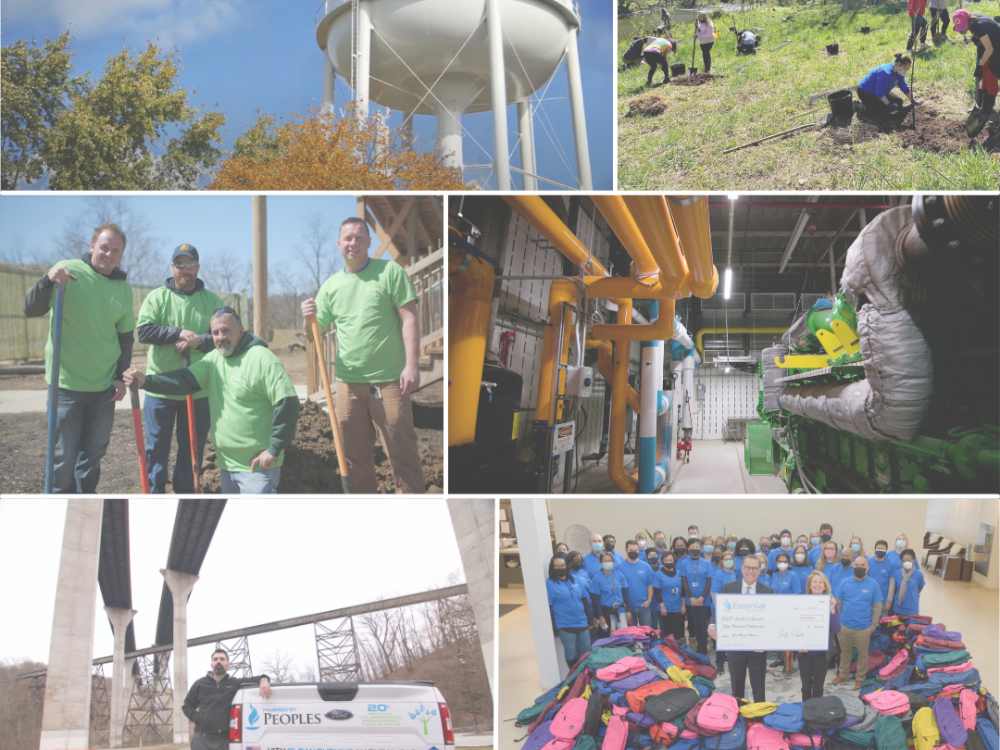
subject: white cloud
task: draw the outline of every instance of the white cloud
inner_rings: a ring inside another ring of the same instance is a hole
[[[5,19],[12,21],[53,21],[70,29],[76,38],[86,38],[108,33],[125,35],[129,43],[138,46],[147,39],[159,41],[161,47],[194,42],[214,35],[238,20],[240,8],[247,0],[6,0],[3,7]]]

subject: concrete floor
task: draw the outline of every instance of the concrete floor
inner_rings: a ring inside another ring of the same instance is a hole
[[[787,494],[787,490],[782,480],[772,476],[751,476],[745,467],[743,442],[738,441],[694,440],[689,463],[682,464],[669,490],[669,494],[758,494],[779,495]],[[598,467],[592,464],[581,472],[576,494],[620,494],[619,490],[608,476],[605,458]],[[630,471],[634,469],[635,456],[625,456],[625,466]]]
[[[945,582],[939,577],[926,573],[927,584],[921,594],[920,610],[952,630],[959,631],[981,676],[983,686],[995,695],[1000,687],[1000,629],[997,618],[1000,595],[999,589],[987,589],[975,583]],[[524,736],[525,729],[514,726],[513,720],[519,711],[533,704],[535,698],[543,692],[540,686],[527,606],[519,606],[499,619],[499,653],[498,750],[516,750],[522,745],[515,740]],[[499,604],[525,605],[526,599],[523,587],[499,588]],[[721,690],[728,690],[728,671],[716,681]],[[800,680],[796,671],[788,678],[796,683]],[[769,680],[781,680],[781,675],[771,675],[769,670]],[[832,687],[829,681],[834,675],[830,671],[827,682],[828,691]],[[769,685],[768,700],[774,694]]]

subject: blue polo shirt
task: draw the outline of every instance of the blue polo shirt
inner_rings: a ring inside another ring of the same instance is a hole
[[[556,629],[588,627],[583,600],[589,594],[580,585],[574,582],[546,579],[546,585],[549,604],[552,608]]]
[[[710,587],[710,591],[714,593],[720,593],[724,585],[741,577],[736,571],[735,567],[728,571],[720,567],[716,571],[713,575]],[[714,600],[712,604],[714,609]]]
[[[592,553],[583,555],[583,560],[584,568],[583,568],[591,579],[602,571],[600,560],[600,556]]]
[[[921,570],[915,568],[907,584],[906,591],[902,603],[898,603],[898,597],[904,571],[900,568],[894,572],[893,577],[895,581],[895,591],[892,602],[893,612],[897,614],[910,615],[919,614],[919,599],[920,595],[919,588],[925,585],[925,579]]]
[[[877,582],[869,577],[861,580],[854,578],[852,570],[851,577],[842,580],[834,590],[834,596],[843,603],[841,621],[844,626],[856,630],[864,630],[870,627],[872,619],[872,608],[874,604],[883,602]]]
[[[780,547],[771,549],[767,554],[768,566],[768,570],[772,571],[776,570],[776,564],[775,559],[778,553],[782,552],[786,552],[790,559],[793,553],[794,545],[787,548]]]
[[[616,607],[624,604],[623,589],[628,588],[628,583],[624,575],[617,569],[606,575],[603,570],[600,574],[591,577],[591,594],[599,594],[601,607]]]
[[[811,572],[813,572],[813,566],[807,563],[799,566],[792,563],[789,568],[789,572],[793,572],[799,579],[802,593],[806,593],[806,580]]]
[[[887,554],[881,562],[874,556],[868,557],[869,565],[869,572],[868,577],[874,579],[878,584],[882,595],[883,601],[888,597],[889,583],[896,571],[902,568],[897,554],[895,562]]]
[[[638,606],[645,602],[649,593],[648,588],[654,581],[654,573],[651,567],[644,560],[638,560],[634,563],[627,559],[625,561],[617,565],[615,569],[623,574],[627,582],[633,606]]]
[[[790,568],[784,572],[778,571],[771,573],[769,586],[773,589],[775,594],[785,595],[798,594],[802,593],[802,585],[799,576]]]
[[[701,558],[693,560],[688,556],[678,564],[678,572],[687,580],[689,589],[692,595],[697,598],[705,596],[707,601],[702,606],[711,606],[708,600],[712,573],[712,567],[709,562]],[[691,607],[691,601],[689,596],[685,602]]]
[[[830,582],[831,588],[831,592],[835,591],[838,584],[842,581],[848,578],[853,579],[853,571],[852,567],[844,568],[839,560],[833,565],[828,564],[822,571],[827,577]]]
[[[672,576],[668,576],[661,568],[656,575],[656,585],[660,592],[661,598],[668,613],[680,613],[683,602],[682,576],[679,570]]]
[[[589,594],[590,589],[591,577],[584,567],[577,571],[571,571],[575,582]]]

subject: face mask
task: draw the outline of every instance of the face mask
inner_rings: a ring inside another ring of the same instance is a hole
[[[732,560],[726,559],[728,560],[723,561],[723,565],[726,570],[731,570],[734,566],[734,561]]]
[[[906,561],[902,563],[902,567],[907,570],[913,569],[912,568],[914,563],[910,561]]]
[[[592,545],[592,550],[595,554],[600,553],[603,549],[602,543],[598,542],[594,542]]]
[[[568,553],[560,551],[560,552],[556,553],[556,556],[560,558],[565,560],[568,556]]]
[[[680,547],[674,549],[674,551],[676,555],[680,557],[684,557],[685,556],[687,552],[686,548]]]
[[[570,566],[572,570],[577,571],[583,568],[583,563],[580,561],[574,561]]]
[[[727,546],[729,550],[734,550],[736,547],[736,542],[729,542],[728,541]]]
[[[614,541],[610,541],[605,543],[605,550],[609,552],[613,551],[615,547],[615,543]]]
[[[610,562],[606,562],[601,564],[604,571],[609,571],[613,570],[614,564],[615,563]]]
[[[878,560],[882,560],[886,555],[886,550],[885,550],[880,549],[875,551],[875,555]]]
[[[654,571],[659,569],[660,565],[656,560],[651,558],[647,562],[648,564]]]
[[[770,549],[770,545],[768,544],[761,544],[760,547],[760,551],[765,553],[769,551]]]
[[[860,544],[851,544],[851,548],[853,552],[858,553],[862,550]]]
[[[671,576],[675,575],[676,568],[672,565],[668,566],[664,565],[662,569],[665,573]]]
[[[637,560],[638,558],[638,553],[636,550],[632,550],[627,553],[628,558],[633,561]]]
[[[665,540],[661,539],[657,539],[659,540],[655,540],[655,546],[659,549],[665,549]]]
[[[705,550],[704,551],[706,556],[710,556],[712,555],[714,551],[714,547],[712,546],[708,546],[703,549]]]
[[[786,547],[790,546],[792,540],[788,537],[782,537],[781,540],[781,545],[782,547]]]
[[[646,545],[646,543],[644,540],[640,540],[636,543],[638,544],[638,548],[641,550],[645,549]]]
[[[810,542],[814,545],[818,545],[820,543],[821,539],[820,537],[812,537]]]
[[[565,578],[567,577],[567,573],[566,569],[556,569],[555,572],[556,577],[561,578]]]
[[[689,553],[691,558],[694,559],[698,559],[700,556],[700,550],[690,550]]]
[[[777,564],[777,568],[781,571],[786,571],[788,567],[788,563],[784,562],[781,562]]]
[[[825,550],[824,554],[826,559],[829,560],[833,560],[835,555],[836,555],[836,551],[834,550]]]
[[[906,544],[905,540],[897,540],[896,543],[897,548],[904,549]]]
[[[854,574],[856,579],[862,579],[866,576],[866,572],[867,572],[866,568],[857,565],[854,569]]]
[[[848,559],[842,559],[841,562],[842,565],[845,569],[852,566],[852,561]]]
[[[738,553],[739,557],[744,557],[750,553],[749,549],[743,548],[741,548]]]
[[[821,541],[825,543],[826,542],[830,541],[832,539],[832,535],[828,533],[822,533],[820,536]]]
[[[806,555],[799,553],[795,555],[795,561],[799,563],[801,563],[805,561],[806,557]]]

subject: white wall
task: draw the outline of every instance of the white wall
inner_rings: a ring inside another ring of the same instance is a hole
[[[979,537],[980,524],[987,524],[996,527],[1000,526],[1000,502],[996,499],[976,499],[932,498],[927,500],[926,531],[941,534],[963,545],[977,542]],[[973,581],[988,588],[1000,588],[1000,547],[998,543],[999,533],[995,533],[988,575],[984,576],[977,572],[973,572]]]
[[[748,537],[756,543],[760,536],[789,528],[794,536],[816,530],[822,522],[829,522],[834,528],[834,541],[847,545],[852,535],[860,535],[864,541],[866,554],[872,555],[876,540],[883,539],[891,544],[899,533],[905,533],[918,552],[923,538],[928,500],[916,498],[844,498],[807,501],[790,495],[788,499],[776,500],[751,497],[732,499],[697,499],[661,501],[621,499],[550,499],[556,541],[561,541],[568,526],[576,523],[588,526],[592,533],[615,534],[618,548],[624,553],[625,540],[633,537],[637,532],[663,530],[669,539],[675,536],[685,536],[688,525],[697,524],[702,534],[720,535],[724,532]]]
[[[729,418],[753,419],[758,417],[756,410],[761,383],[760,378],[755,375],[736,371],[726,374],[710,364],[703,364],[698,367],[695,378],[695,389],[698,383],[706,386],[706,397],[704,401],[696,400],[692,415],[693,430],[691,435],[695,439],[722,439],[724,426]]]

